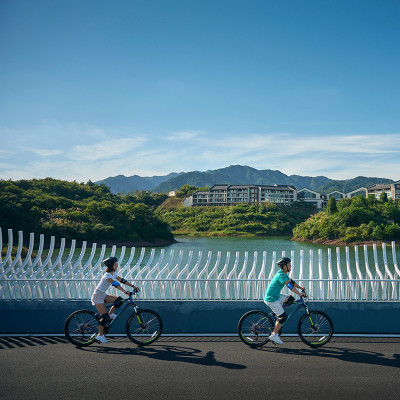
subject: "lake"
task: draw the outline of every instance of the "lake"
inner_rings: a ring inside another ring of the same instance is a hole
[[[291,241],[289,237],[256,237],[252,238],[234,237],[193,237],[179,236],[175,239],[179,242],[168,246],[152,248],[146,248],[138,269],[142,270],[147,264],[154,250],[153,259],[150,265],[154,265],[159,259],[161,251],[164,250],[165,254],[161,266],[166,264],[173,250],[173,255],[171,263],[172,267],[178,263],[179,255],[182,251],[182,259],[178,270],[186,265],[191,251],[193,252],[190,267],[196,263],[199,252],[203,252],[199,269],[207,263],[208,251],[212,252],[208,269],[209,272],[215,265],[219,251],[221,254],[220,261],[217,271],[223,268],[227,259],[227,253],[230,252],[230,257],[228,265],[228,271],[233,265],[235,260],[236,252],[239,252],[238,270],[240,271],[244,265],[245,253],[248,252],[247,272],[253,268],[254,252],[258,253],[257,263],[255,268],[256,274],[261,268],[263,257],[263,252],[266,252],[266,270],[270,271],[273,260],[273,252],[276,252],[276,260],[283,255],[293,258],[293,271],[292,276],[297,277],[299,273],[300,252],[304,251],[303,278],[310,277],[310,250],[312,250],[313,269],[312,274],[314,278],[319,277],[319,261],[318,250],[322,251],[321,265],[323,278],[328,278],[328,249],[331,249],[331,265],[332,277],[337,278],[341,271],[345,278],[351,274],[356,275],[355,251],[354,246],[349,246],[349,266],[347,271],[346,258],[346,246],[332,246],[317,244]],[[385,264],[383,256],[382,245],[377,245],[377,263],[381,272],[385,274]],[[392,254],[391,243],[387,243],[387,267],[391,273],[395,271]],[[376,271],[373,249],[370,245],[367,250],[369,267],[375,277]],[[360,270],[365,277],[366,272],[363,246],[358,246]],[[140,259],[142,248],[137,248],[130,264],[134,266]],[[120,265],[127,263],[131,254],[131,248],[126,248],[124,257],[120,261]],[[87,248],[81,263],[83,265],[89,258],[92,248]],[[99,243],[92,264],[101,257],[101,247]],[[73,263],[78,257],[81,250],[76,248],[73,259]],[[108,257],[111,253],[111,248],[108,247],[102,257]],[[65,249],[62,260],[65,261],[69,253],[69,249]],[[116,256],[120,258],[122,249],[117,247]],[[55,250],[52,260],[57,256],[59,250]],[[340,272],[337,267],[337,258],[340,261]],[[336,251],[338,247],[340,253],[338,258]]]

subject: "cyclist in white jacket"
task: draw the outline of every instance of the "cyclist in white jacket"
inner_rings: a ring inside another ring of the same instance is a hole
[[[125,294],[131,293],[122,288],[121,283],[131,287],[134,289],[138,289],[137,287],[117,275],[116,271],[118,267],[118,261],[116,257],[109,257],[102,261],[106,267],[106,271],[102,277],[100,282],[95,289],[91,299],[92,304],[96,307],[100,315],[99,328],[99,332],[95,339],[103,343],[107,343],[104,333],[104,327],[110,319],[114,319],[116,316],[113,312],[122,305],[121,301],[121,297],[106,294],[106,292],[110,286],[114,286]],[[108,314],[105,303],[117,303],[111,307]]]

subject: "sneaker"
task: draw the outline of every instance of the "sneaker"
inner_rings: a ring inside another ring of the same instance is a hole
[[[107,344],[108,342],[105,336],[103,335],[99,336],[101,335],[97,335],[96,338],[96,340],[104,344]]]
[[[274,333],[273,333],[269,336],[269,340],[277,344],[283,344],[283,341],[281,340],[279,335]]]
[[[114,313],[110,314],[109,315],[110,319],[112,319],[112,320],[116,318],[118,316]]]

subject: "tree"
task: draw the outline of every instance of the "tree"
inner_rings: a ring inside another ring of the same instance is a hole
[[[385,203],[388,202],[388,197],[386,192],[382,192],[380,195],[380,201]]]
[[[337,207],[336,201],[334,197],[330,197],[328,201],[326,211],[328,215],[332,215],[338,212]]]

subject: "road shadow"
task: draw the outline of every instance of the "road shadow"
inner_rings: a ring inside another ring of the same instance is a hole
[[[400,354],[393,354],[390,358],[382,353],[364,350],[340,347],[335,346],[335,347],[324,346],[323,348],[303,348],[299,349],[280,347],[275,346],[273,347],[265,347],[252,349],[256,351],[272,352],[290,355],[315,357],[322,358],[334,358],[342,361],[355,363],[356,364],[365,364],[400,368]]]
[[[8,349],[28,347],[37,346],[43,346],[47,345],[69,343],[64,337],[42,336],[18,336],[12,337],[6,336],[8,337],[0,337],[0,349]]]
[[[76,348],[82,351],[105,354],[132,356],[142,356],[158,360],[170,362],[181,362],[207,366],[220,367],[230,369],[245,369],[247,366],[240,364],[223,362],[216,360],[214,351],[209,351],[204,355],[201,350],[195,348],[170,345],[153,345],[150,347],[129,347],[123,348],[119,346],[114,348],[110,342],[107,346]]]

